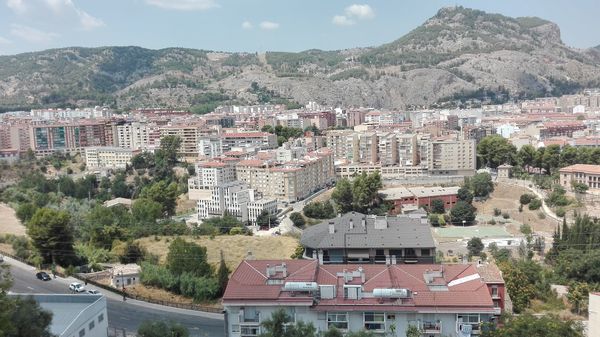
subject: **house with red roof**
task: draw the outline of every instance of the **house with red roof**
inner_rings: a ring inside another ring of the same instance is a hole
[[[223,298],[227,337],[256,337],[262,332],[261,323],[270,318],[274,311],[284,309],[293,323],[301,321],[313,324],[320,333],[334,327],[344,332],[366,330],[388,336],[405,336],[405,332],[410,325],[416,326],[423,332],[423,336],[448,336],[453,337],[478,335],[485,327],[482,323],[495,322],[503,306],[495,304],[490,288],[475,264],[435,265],[431,264],[321,264],[315,260],[244,260],[232,274]]]

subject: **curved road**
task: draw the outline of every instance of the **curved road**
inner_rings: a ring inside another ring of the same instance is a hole
[[[129,299],[125,303],[119,295],[99,289],[107,298],[108,321],[111,332],[118,330],[121,337],[123,330],[130,334],[134,334],[141,323],[146,320],[154,321],[161,320],[170,320],[179,323],[188,328],[191,337],[221,337],[225,336],[223,315],[167,307]],[[39,280],[35,277],[35,268],[9,258],[5,257],[5,262],[9,264],[13,280],[11,292],[18,293],[69,293],[68,284],[79,280],[71,278],[57,278],[46,282]]]

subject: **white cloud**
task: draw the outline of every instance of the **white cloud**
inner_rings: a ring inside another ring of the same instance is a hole
[[[10,31],[11,35],[24,40],[28,42],[38,44],[47,43],[58,37],[59,35],[55,33],[42,31],[28,26],[16,24],[12,24]]]
[[[6,2],[6,6],[18,13],[22,13],[26,11],[27,9],[27,5],[26,5],[24,0],[7,0]]]
[[[252,23],[249,21],[246,21],[242,22],[242,28],[246,30],[252,29],[254,27]]]
[[[11,44],[12,42],[12,41],[1,36],[0,37],[0,44]]]
[[[280,27],[279,23],[277,23],[269,21],[264,21],[259,24],[259,27],[264,30],[275,30],[279,28]]]
[[[332,20],[332,23],[339,26],[347,26],[354,25],[355,23],[355,21],[343,15],[335,15]]]
[[[354,4],[345,8],[344,15],[335,15],[332,19],[332,23],[339,26],[347,26],[354,25],[357,21],[364,20],[372,19],[375,17],[375,13],[373,9],[367,4]]]
[[[77,9],[77,13],[79,17],[80,23],[82,26],[84,30],[90,30],[104,26],[105,26],[105,23],[100,19],[92,16],[86,12],[82,10]]]
[[[359,5],[361,4],[353,4],[345,9],[345,13],[347,17],[351,18],[355,18],[360,20],[371,19],[375,17],[375,14],[372,8],[367,4]]]
[[[75,14],[78,18],[81,25],[84,30],[90,30],[104,26],[106,25],[102,20],[93,16],[76,6],[72,0],[43,0],[56,14],[64,14],[62,13],[71,14]]]
[[[146,0],[146,3],[158,7],[166,9],[179,10],[185,11],[200,10],[205,10],[213,8],[219,6],[214,0]]]

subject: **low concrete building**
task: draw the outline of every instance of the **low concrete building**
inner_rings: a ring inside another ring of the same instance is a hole
[[[85,160],[87,169],[125,169],[128,164],[130,163],[133,156],[133,151],[129,149],[117,147],[89,147],[85,149]]]
[[[560,177],[560,183],[565,189],[570,190],[572,189],[572,182],[582,183],[586,185],[591,190],[600,190],[600,165],[577,164],[569,166],[559,169]]]
[[[61,337],[108,337],[108,324],[107,305],[106,298],[102,295],[74,294],[12,294],[8,296],[30,296],[44,309],[52,313],[52,321],[50,327],[50,331],[54,336]]]
[[[457,194],[460,187],[416,187],[412,188],[398,187],[384,189],[379,192],[384,201],[391,202],[393,206],[390,210],[390,214],[397,214],[404,213],[407,209],[411,210],[415,208],[424,207],[430,207],[433,200],[442,200],[445,209],[449,209],[453,207],[458,200]]]
[[[140,282],[141,267],[136,264],[127,264],[123,265],[115,265],[111,270],[111,277],[110,275],[111,282],[111,286],[118,289],[122,289]]]
[[[426,215],[419,213],[395,216],[381,216],[367,215],[356,212],[351,212],[337,218],[309,227],[303,231],[300,242],[305,248],[304,258],[318,260],[320,264],[349,263],[376,263],[389,264],[412,263],[434,263],[436,254],[436,248]]]

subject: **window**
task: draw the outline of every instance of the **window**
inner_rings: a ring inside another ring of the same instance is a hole
[[[385,314],[383,313],[365,312],[364,315],[364,328],[367,330],[380,331],[384,331],[385,329]]]
[[[79,337],[81,337],[85,336],[85,329],[83,329],[79,331]]]
[[[95,322],[93,321],[92,320],[89,324],[89,330],[95,329],[94,328],[95,326]]]
[[[430,249],[421,249],[421,256],[427,257],[425,256],[430,256]]]
[[[460,314],[458,315],[457,316],[457,321],[460,323],[474,324],[478,324],[480,322],[480,318],[479,314]]]
[[[103,321],[104,319],[104,315],[102,314],[101,313],[98,317],[98,321],[99,323]]]
[[[348,317],[347,313],[327,313],[327,327],[329,328],[334,327],[340,330],[347,330],[348,328]]]
[[[497,297],[498,295],[498,286],[492,286],[491,291],[492,289],[492,296]]]

